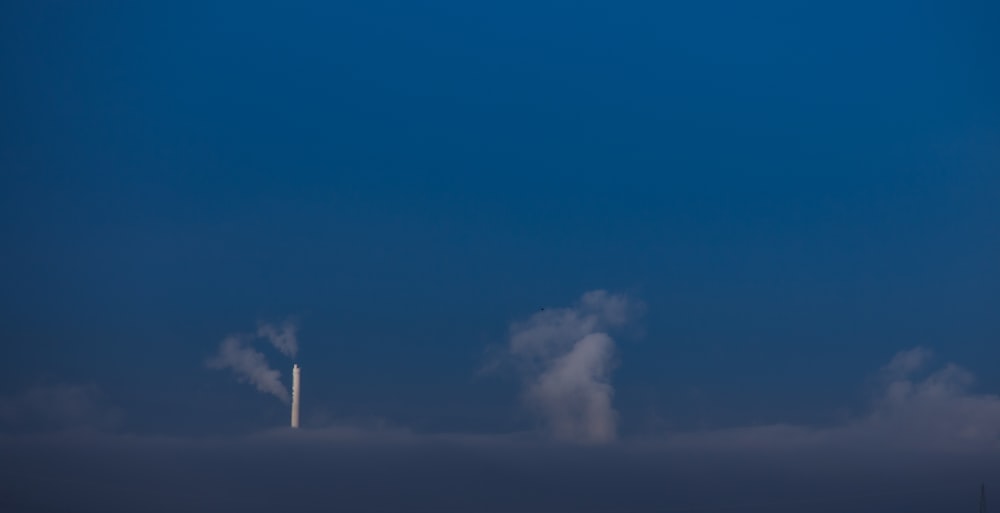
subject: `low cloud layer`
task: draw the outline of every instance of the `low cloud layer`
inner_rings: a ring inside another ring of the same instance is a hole
[[[524,396],[530,407],[540,415],[556,439],[584,443],[604,443],[616,439],[617,414],[612,403],[614,390],[610,380],[614,362],[615,343],[606,331],[626,324],[640,312],[642,305],[627,297],[599,290],[585,293],[573,307],[542,310],[525,321],[513,323],[508,350],[524,374],[525,386]]]
[[[750,513],[792,512],[807,508],[818,513],[903,511],[926,513],[975,507],[980,482],[990,490],[1000,482],[1000,396],[974,392],[974,375],[957,364],[938,360],[929,349],[918,347],[897,353],[882,366],[873,365],[875,390],[866,412],[835,425],[778,424],[618,438],[611,377],[615,361],[615,343],[610,334],[631,324],[642,311],[642,305],[627,297],[594,290],[570,307],[543,310],[511,326],[508,353],[523,377],[525,402],[544,422],[545,430],[515,433],[420,433],[379,423],[360,426],[330,422],[320,429],[277,429],[244,436],[201,438],[115,433],[121,415],[94,385],[36,386],[0,402],[0,511],[203,512],[267,512],[291,508],[301,513],[335,510],[363,512],[612,513],[744,511]],[[297,348],[295,325],[260,325],[255,333],[225,337],[208,367],[231,370],[238,378],[287,403],[289,397],[280,375],[251,344],[264,338],[287,355]]]
[[[430,512],[623,513],[742,511],[752,513],[794,512],[806,508],[817,513],[905,511],[924,513],[975,508],[980,483],[986,482],[988,495],[1000,482],[1000,396],[972,393],[973,375],[955,364],[935,362],[930,350],[916,348],[898,353],[874,375],[879,386],[867,413],[836,426],[775,425],[661,434],[600,444],[560,444],[537,432],[482,435],[421,433],[374,424],[362,427],[336,424],[320,429],[277,429],[246,436],[215,438],[185,438],[74,430],[0,434],[0,511],[206,512],[294,510],[303,513],[334,510],[406,513]],[[629,319],[593,307],[609,303],[602,298],[586,306],[559,310],[529,319],[514,331],[521,349],[531,354],[538,371],[530,375],[528,392],[564,379],[560,373],[594,375],[575,368],[576,362],[606,362],[608,343],[599,326],[608,319]],[[34,405],[53,403],[56,419],[80,419],[107,410],[90,406],[100,394],[94,387],[67,386],[33,391],[0,401],[0,419],[21,419]],[[571,413],[549,410],[552,416],[572,419],[572,437],[597,434],[589,411],[583,407]],[[569,378],[570,390],[594,391]],[[592,398],[571,405],[593,405]]]
[[[732,450],[894,450],[930,450],[963,453],[1000,448],[1000,397],[992,394],[977,394],[970,391],[975,379],[970,372],[953,363],[947,363],[935,369],[929,369],[932,352],[920,347],[898,353],[878,373],[878,390],[867,413],[840,425],[819,427],[780,424],[709,431],[672,434],[666,438],[668,444],[675,447]]]
[[[269,394],[287,403],[290,401],[288,389],[282,383],[280,379],[282,373],[270,367],[264,355],[250,346],[245,336],[233,335],[224,339],[221,343],[217,354],[206,361],[206,366],[213,369],[230,369],[240,382],[248,383],[254,386],[261,392]]]
[[[790,455],[694,452],[628,440],[605,446],[554,444],[530,437],[503,436],[418,435],[404,431],[372,431],[343,427],[318,430],[282,430],[229,439],[194,439],[95,434],[0,437],[0,511],[200,512],[349,511],[364,513],[460,513],[470,511],[493,513],[626,513],[739,511],[753,513],[794,512],[805,508],[820,513],[904,511],[922,513],[975,508],[979,483],[1000,478],[996,452],[960,455],[930,453],[903,455],[859,451],[838,454],[804,451]]]

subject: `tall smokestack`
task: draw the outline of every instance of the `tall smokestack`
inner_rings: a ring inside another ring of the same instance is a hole
[[[292,397],[291,424],[291,428],[298,428],[299,426],[300,387],[300,369],[298,365],[294,363],[293,370]]]

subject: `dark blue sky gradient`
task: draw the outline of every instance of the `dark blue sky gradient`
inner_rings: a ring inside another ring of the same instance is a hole
[[[5,341],[0,361],[0,390],[10,392],[46,381],[94,382],[125,410],[131,431],[177,432],[249,429],[284,422],[286,407],[202,366],[225,334],[252,329],[258,319],[302,318],[301,357],[312,415],[387,419],[422,430],[510,431],[530,424],[519,404],[516,378],[478,375],[491,347],[503,345],[508,323],[545,306],[565,305],[595,287],[629,292],[648,304],[641,331],[621,338],[615,397],[624,434],[668,425],[721,426],[755,422],[826,422],[866,401],[865,380],[897,351],[923,344],[977,373],[983,391],[998,392],[1000,280],[1000,86],[998,8],[994,2],[697,2],[687,6],[610,2],[331,2],[324,7],[280,6],[257,2],[74,3],[6,2],[0,9],[0,237],[0,323]]]

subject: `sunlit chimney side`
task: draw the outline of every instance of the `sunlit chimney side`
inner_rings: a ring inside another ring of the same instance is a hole
[[[291,421],[291,428],[299,428],[300,387],[300,367],[296,364],[294,364],[293,369],[292,398]]]

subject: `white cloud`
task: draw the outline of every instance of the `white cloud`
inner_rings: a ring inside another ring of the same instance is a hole
[[[610,380],[616,343],[605,331],[625,324],[641,310],[641,305],[623,295],[615,295],[599,290],[584,294],[578,304],[572,307],[540,311],[527,320],[512,324],[509,350],[525,374],[526,388],[525,397],[531,407],[541,415],[554,437],[560,440],[588,443],[599,443],[614,440],[616,436],[617,413],[612,405],[613,389]]]

